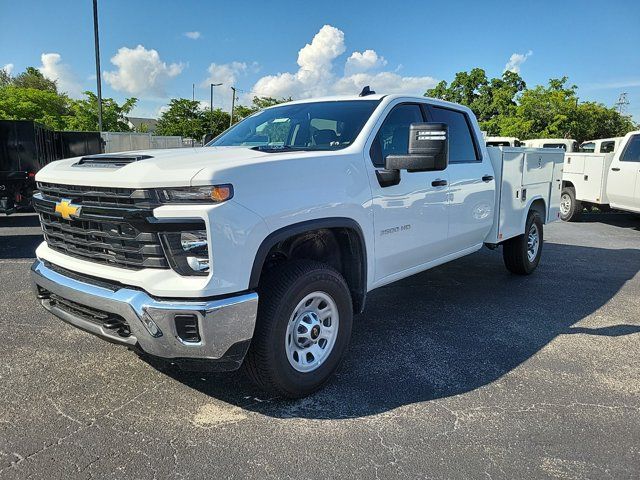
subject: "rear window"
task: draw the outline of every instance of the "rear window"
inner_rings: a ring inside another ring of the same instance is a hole
[[[580,152],[591,153],[595,152],[596,145],[595,142],[586,142],[582,144],[581,143],[579,150]]]
[[[543,144],[543,148],[559,148],[565,150],[566,150],[566,145],[561,143],[545,143],[547,144]]]

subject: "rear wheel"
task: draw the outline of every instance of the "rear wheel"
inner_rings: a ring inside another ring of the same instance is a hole
[[[260,387],[271,394],[289,398],[299,398],[310,394],[322,387],[338,366],[345,353],[350,337],[353,313],[350,293],[344,278],[334,269],[327,265],[313,261],[302,260],[287,263],[267,273],[259,289],[260,298],[257,323],[252,343],[244,363],[245,370],[250,378]]]
[[[542,251],[543,241],[543,225],[539,215],[533,211],[529,211],[524,234],[506,241],[503,245],[503,257],[506,268],[511,272],[516,274],[525,275],[531,274],[537,267],[539,263]]]
[[[576,195],[574,187],[564,187],[561,193],[560,206],[560,218],[564,221],[570,222],[578,220],[582,211],[582,205],[580,201],[576,199]]]

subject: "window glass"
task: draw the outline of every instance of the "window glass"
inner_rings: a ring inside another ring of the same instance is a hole
[[[270,149],[329,150],[344,148],[354,141],[378,104],[377,100],[316,102],[277,106],[263,110],[243,120],[210,142],[206,146],[237,146],[260,147],[266,150]]]
[[[640,135],[635,135],[630,138],[629,142],[624,151],[620,159],[621,161],[628,162],[640,162]]]
[[[581,143],[579,150],[581,152],[587,153],[591,153],[595,152],[595,142],[586,142],[582,144]]]
[[[465,114],[461,112],[443,108],[431,106],[429,110],[432,122],[440,122],[448,124],[449,160],[451,163],[477,161],[478,158],[469,124]]]
[[[543,148],[559,148],[565,150],[567,148],[565,144],[559,143],[545,143],[547,144],[543,144]]]
[[[376,167],[383,167],[386,156],[393,155],[408,154],[408,149],[409,127],[411,123],[419,123],[424,121],[419,105],[413,104],[402,104],[393,108],[384,121],[378,132],[372,145],[370,154],[373,162]]]
[[[602,142],[600,148],[600,153],[610,153],[614,151],[615,147],[615,141],[605,141],[607,142]]]
[[[490,141],[485,145],[490,146],[498,147],[503,146],[510,146],[510,142],[508,141]]]

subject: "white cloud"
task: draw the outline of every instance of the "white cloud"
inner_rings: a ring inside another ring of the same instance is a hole
[[[140,44],[136,48],[132,49],[125,47],[120,48],[116,54],[111,58],[111,62],[118,68],[114,71],[105,71],[103,75],[106,82],[116,90],[135,95],[148,96],[164,96],[167,81],[181,73],[186,66],[181,63],[173,63],[168,65],[160,59],[158,52],[154,49],[147,49]]]
[[[253,95],[261,96],[303,98],[335,94],[357,94],[366,84],[380,93],[412,93],[423,94],[425,90],[435,85],[437,80],[427,76],[416,77],[402,76],[395,72],[375,71],[387,66],[387,60],[373,50],[357,51],[352,53],[345,62],[343,76],[335,75],[333,66],[336,61],[346,50],[343,31],[325,24],[313,38],[310,44],[306,44],[299,52],[297,62],[299,69],[294,72],[285,72],[262,77],[255,84],[250,93],[246,94],[243,100],[248,102]]]
[[[189,31],[184,33],[184,36],[190,39],[195,40],[201,38],[201,32],[197,31]]]
[[[247,74],[248,71],[257,69],[257,64],[255,63],[249,65],[244,62],[236,62],[225,64],[221,64],[211,63],[208,69],[208,78],[202,83],[202,87],[207,89],[207,98],[209,98],[210,91],[209,90],[211,84],[216,84],[221,83],[222,85],[215,87],[214,96],[215,108],[219,108],[226,109],[230,108],[232,92],[230,87],[237,86],[240,77]],[[208,109],[210,105],[209,100],[201,104]]]
[[[510,71],[515,73],[519,73],[521,65],[527,60],[527,58],[534,53],[530,49],[526,54],[517,53],[513,53],[509,59],[509,60],[505,66],[504,71]]]
[[[347,60],[345,67],[345,74],[349,75],[350,74],[360,73],[383,67],[388,63],[384,58],[385,57],[380,56],[373,50],[368,49],[363,52],[354,51]]]
[[[14,64],[10,63],[9,63],[0,68],[0,69],[4,71],[9,75],[11,75],[14,69]]]
[[[61,55],[57,53],[43,53],[41,56],[41,65],[38,69],[42,73],[44,77],[57,82],[58,90],[65,93],[74,98],[78,98],[82,96],[83,88],[67,64],[62,63]]]

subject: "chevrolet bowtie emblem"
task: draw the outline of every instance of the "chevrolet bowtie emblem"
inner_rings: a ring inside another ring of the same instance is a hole
[[[69,200],[63,200],[55,204],[55,212],[61,215],[63,219],[70,220],[72,216],[79,216],[81,207],[79,206],[72,205]]]

